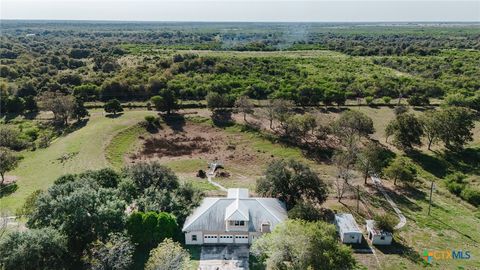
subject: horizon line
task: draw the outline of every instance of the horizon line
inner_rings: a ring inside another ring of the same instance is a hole
[[[278,20],[209,20],[126,20],[104,19],[35,19],[13,18],[8,18],[6,19],[0,18],[0,21],[26,21],[49,22],[61,22],[65,21],[70,22],[96,22],[141,23],[469,23],[480,24],[480,20],[476,21],[467,20],[463,21],[453,20],[394,20],[371,20],[373,21],[365,20],[353,21],[331,20],[319,21],[313,20],[306,21],[296,20],[284,20],[286,21]]]

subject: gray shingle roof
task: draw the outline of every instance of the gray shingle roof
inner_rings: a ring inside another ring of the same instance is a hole
[[[261,231],[261,223],[270,222],[272,229],[279,223],[283,222],[287,217],[287,212],[284,203],[274,198],[251,198],[242,196],[242,197],[233,198],[223,197],[206,197],[201,204],[186,220],[182,231],[226,231],[225,222],[227,207],[240,203],[242,212],[247,212],[249,221],[248,223],[249,231]]]

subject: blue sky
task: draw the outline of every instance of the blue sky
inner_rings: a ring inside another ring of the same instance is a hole
[[[321,21],[343,21],[348,22],[365,21],[480,21],[480,0],[454,1],[442,1],[384,0],[369,1],[359,0],[312,0],[308,1],[300,0],[263,0],[259,1],[249,0],[217,0],[213,1],[197,0],[45,0],[0,0],[0,15],[2,19],[40,19],[71,20],[111,20],[134,21]]]

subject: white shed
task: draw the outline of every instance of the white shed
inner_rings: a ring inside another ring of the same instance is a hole
[[[358,226],[354,218],[351,214],[345,213],[335,214],[335,224],[339,233],[341,239],[343,243],[356,243],[360,244],[362,241],[363,235]]]
[[[375,245],[390,245],[393,239],[393,234],[390,232],[385,231],[376,229],[374,220],[366,220],[366,229],[368,233],[368,238],[374,246]]]

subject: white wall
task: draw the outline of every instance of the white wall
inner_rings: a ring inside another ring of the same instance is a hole
[[[200,231],[196,231],[194,232],[189,232],[185,233],[185,244],[190,245],[199,245],[203,244],[203,233]],[[192,241],[192,235],[196,235],[197,237],[197,241]]]
[[[361,243],[362,239],[362,234],[360,233],[345,233],[341,234],[341,239],[343,243]]]
[[[372,239],[372,244],[375,245],[390,245],[392,241],[393,236],[384,236],[384,238],[382,241],[381,236],[382,235],[374,235]]]

